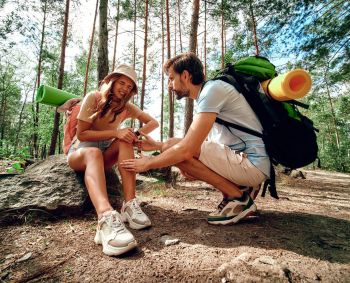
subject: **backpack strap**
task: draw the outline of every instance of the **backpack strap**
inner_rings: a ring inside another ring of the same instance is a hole
[[[263,187],[262,193],[261,196],[264,197],[266,197],[265,196],[267,189],[269,190],[271,197],[278,199],[279,199],[276,188],[276,186],[275,171],[272,163],[271,161],[270,170],[270,178],[265,181]]]
[[[217,123],[223,125],[227,127],[231,127],[244,132],[258,137],[263,138],[263,134],[260,133],[254,130],[241,126],[237,124],[233,123],[223,120],[222,119],[217,117],[215,121]]]

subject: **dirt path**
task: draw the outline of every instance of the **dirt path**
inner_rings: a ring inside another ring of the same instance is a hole
[[[143,231],[133,231],[139,243],[139,248],[121,257],[112,258],[103,255],[100,247],[95,245],[93,241],[96,219],[92,212],[78,218],[69,218],[52,221],[44,221],[40,219],[28,219],[27,224],[1,227],[0,238],[0,282],[101,282],[109,280],[113,282],[325,282],[350,282],[350,175],[318,171],[307,171],[307,180],[284,177],[278,182],[280,200],[275,200],[268,196],[256,199],[260,214],[239,224],[232,226],[216,227],[208,225],[205,220],[208,213],[214,209],[220,200],[220,194],[205,184],[198,182],[192,183],[184,182],[178,184],[176,189],[166,187],[161,183],[148,184],[139,189],[138,193],[144,203],[144,210],[153,220],[153,228]],[[166,235],[179,240],[177,244],[167,246],[160,240]]]

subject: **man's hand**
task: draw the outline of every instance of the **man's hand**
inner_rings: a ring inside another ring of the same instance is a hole
[[[128,143],[132,143],[137,139],[132,129],[130,128],[123,128],[125,129],[121,129],[117,130],[117,138]]]
[[[140,172],[144,172],[150,169],[149,166],[149,161],[151,157],[142,157],[138,159],[130,159],[124,160],[118,165],[120,166],[126,170],[132,172],[138,173]]]

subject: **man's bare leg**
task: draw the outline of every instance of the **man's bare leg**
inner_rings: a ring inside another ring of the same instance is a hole
[[[242,196],[242,192],[237,185],[231,182],[215,172],[209,168],[197,159],[200,152],[198,152],[195,157],[190,160],[184,161],[180,163],[175,165],[177,167],[181,170],[187,173],[194,178],[205,182],[213,186],[222,192],[225,197],[233,197],[238,198]],[[164,143],[163,148],[162,146],[162,151],[164,151],[178,143],[181,139],[173,138]]]

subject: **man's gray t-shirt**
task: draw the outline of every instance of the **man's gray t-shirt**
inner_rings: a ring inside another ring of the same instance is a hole
[[[241,94],[231,85],[220,80],[213,81],[208,81],[203,88],[197,100],[196,113],[207,112],[212,112],[217,113],[220,119],[237,124],[262,133],[262,127],[256,115],[247,102],[242,94]],[[229,146],[233,150],[234,150],[246,153],[250,162],[267,176],[270,177],[270,161],[265,148],[264,141],[260,138],[233,128],[230,128],[231,132],[224,126],[215,122],[208,136],[208,140],[211,141]]]

